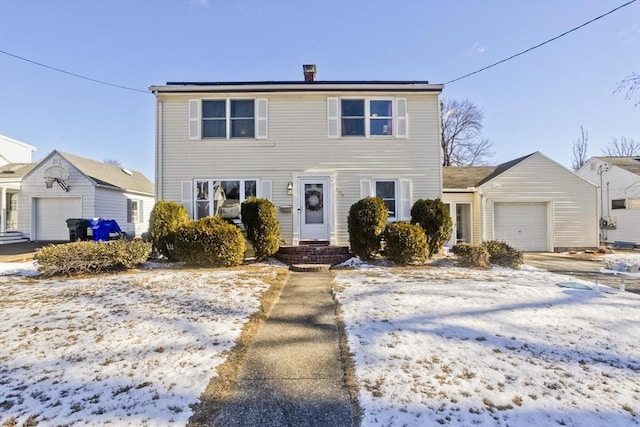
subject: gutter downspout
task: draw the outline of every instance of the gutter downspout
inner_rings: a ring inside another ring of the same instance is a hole
[[[162,167],[163,161],[162,157],[163,147],[163,135],[162,131],[163,127],[163,103],[158,100],[158,95],[157,90],[153,92],[156,97],[156,164],[155,173],[156,201],[163,199],[161,178],[162,176]]]

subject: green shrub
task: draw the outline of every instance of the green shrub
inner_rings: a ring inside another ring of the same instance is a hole
[[[246,229],[247,238],[252,245],[254,249],[256,260],[261,261],[276,253],[279,249],[280,231],[280,226],[276,216],[276,209],[273,203],[266,199],[260,198],[250,198],[241,203],[241,215],[243,223]]]
[[[372,197],[368,197],[358,201],[351,206],[348,216],[348,229],[351,252],[359,257],[363,260],[368,260],[380,251],[380,243],[382,235],[385,229],[388,216],[388,209],[382,198]]]
[[[447,206],[439,199],[419,199],[413,205],[411,211],[411,223],[420,225],[423,229],[426,235],[428,246],[428,254],[429,258],[439,251],[446,242],[450,240],[452,228],[452,220]]]
[[[189,216],[185,207],[173,201],[167,201],[159,200],[154,206],[150,215],[148,237],[155,249],[168,259],[173,259],[172,251],[174,242],[174,234],[177,229],[189,221]]]
[[[426,236],[422,228],[418,225],[400,222],[388,224],[384,233],[385,247],[383,255],[390,260],[402,264],[423,264],[427,259],[427,243]]]
[[[38,269],[43,276],[86,274],[93,274],[108,271],[114,271],[130,269],[145,262],[148,258],[152,249],[152,244],[138,239],[130,240],[120,239],[114,241],[104,242],[80,241],[58,245],[50,245],[37,250],[34,256]]]
[[[490,268],[489,258],[489,254],[486,248],[481,245],[475,245],[464,243],[453,246],[452,251],[458,258],[459,264],[464,267],[483,268]]]
[[[492,240],[483,242],[482,245],[488,251],[489,257],[489,263],[497,265],[512,268],[517,268],[523,264],[523,253],[504,242]]]
[[[245,240],[240,229],[217,216],[213,217],[209,216],[183,225],[175,232],[174,247],[174,254],[177,259],[190,265],[205,266],[236,266],[242,264],[244,258]]]

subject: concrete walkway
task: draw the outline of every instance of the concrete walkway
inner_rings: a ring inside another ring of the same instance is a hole
[[[259,331],[240,372],[234,397],[222,410],[213,424],[219,426],[352,426],[352,407],[345,383],[339,348],[339,337],[335,315],[335,304],[331,295],[331,274],[326,271],[314,272],[293,272],[267,321]]]

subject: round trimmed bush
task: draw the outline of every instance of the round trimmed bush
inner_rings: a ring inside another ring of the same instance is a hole
[[[418,225],[402,222],[395,222],[387,225],[384,235],[386,245],[383,254],[387,258],[392,261],[403,264],[423,264],[428,258],[427,256],[428,248],[426,236],[422,228]]]
[[[510,268],[517,268],[523,264],[523,253],[504,242],[493,240],[483,242],[482,245],[488,251],[489,257],[489,263]]]
[[[388,209],[382,198],[372,197],[368,197],[358,201],[351,206],[348,216],[348,229],[351,252],[359,257],[363,260],[369,260],[380,251],[382,235],[385,229],[388,216]]]
[[[173,259],[173,253],[174,233],[181,226],[189,222],[189,216],[185,207],[173,201],[169,201],[159,200],[154,206],[150,215],[148,235],[148,239],[159,252],[168,259]]]
[[[276,209],[274,204],[269,200],[262,198],[250,198],[241,203],[241,215],[243,223],[246,229],[247,238],[252,245],[254,249],[256,260],[261,261],[276,253],[279,249],[280,231],[280,226],[276,216]]]
[[[457,256],[459,264],[464,267],[482,268],[486,269],[490,267],[489,258],[489,254],[485,246],[463,243],[452,246],[452,252]]]
[[[245,240],[240,229],[217,216],[213,217],[209,216],[183,225],[175,233],[174,254],[177,259],[190,265],[203,266],[236,266],[242,264],[244,258]]]
[[[428,246],[428,254],[429,258],[439,251],[447,241],[451,239],[452,223],[450,214],[446,205],[439,199],[420,199],[416,201],[411,210],[411,223],[420,225],[423,229],[426,235]]]

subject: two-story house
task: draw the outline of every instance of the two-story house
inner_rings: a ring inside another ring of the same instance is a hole
[[[440,152],[439,97],[444,85],[418,81],[316,81],[315,66],[304,66],[305,81],[234,82],[169,82],[165,85],[149,87],[157,99],[156,173],[156,198],[182,203],[194,219],[217,214],[231,221],[240,221],[240,202],[251,196],[267,198],[275,204],[284,239],[288,245],[320,242],[338,245],[348,244],[347,217],[350,206],[364,196],[378,196],[384,199],[389,209],[389,221],[409,219],[411,206],[417,199],[442,197],[442,180]]]

